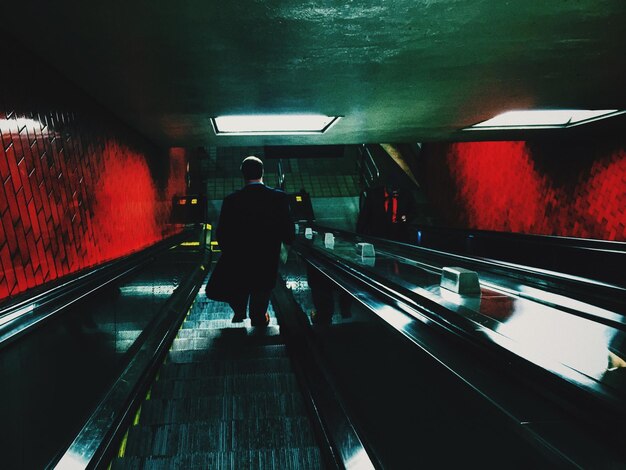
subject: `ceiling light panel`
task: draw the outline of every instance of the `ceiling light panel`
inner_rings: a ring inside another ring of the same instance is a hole
[[[339,117],[310,114],[288,114],[284,115],[243,115],[219,116],[211,119],[216,135],[282,135],[305,134],[316,134],[325,132],[338,121]]]
[[[614,109],[610,110],[588,110],[566,109],[552,109],[550,110],[519,110],[506,112],[496,116],[493,118],[463,129],[464,130],[495,130],[518,129],[538,129],[567,128],[615,116],[626,112]]]

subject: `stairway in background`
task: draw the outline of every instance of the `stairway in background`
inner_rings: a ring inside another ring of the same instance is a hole
[[[304,188],[313,197],[354,197],[359,195],[358,177],[356,159],[356,153],[350,151],[342,158],[301,158],[283,159],[283,170],[286,175],[286,192],[297,192]],[[265,174],[264,179],[266,184],[273,187],[277,186],[277,167],[278,161],[273,159],[265,159],[263,147],[209,147],[207,157],[203,162],[203,173],[206,177],[206,193],[208,199],[220,201],[227,195],[241,187],[243,183],[239,167],[243,158],[248,155],[255,155],[264,160],[265,166]]]
[[[196,299],[136,420],[130,428],[127,441],[120,450],[121,456],[113,462],[112,469],[194,469],[317,469],[323,466],[297,382],[270,305],[271,324],[266,330],[249,327],[249,319],[241,327],[230,323],[232,314],[227,304],[207,301],[202,288]]]

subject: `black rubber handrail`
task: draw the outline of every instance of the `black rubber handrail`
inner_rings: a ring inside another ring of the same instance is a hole
[[[380,280],[373,279],[368,275],[321,254],[317,251],[300,245],[296,250],[302,258],[382,320],[423,350],[492,404],[512,427],[525,439],[543,449],[548,457],[554,460],[556,464],[586,468],[582,464],[587,456],[577,454],[586,437],[571,433],[566,436],[543,435],[542,430],[522,425],[522,417],[535,414],[531,411],[535,408],[562,415],[564,409],[590,422],[599,419],[616,419],[612,412],[617,401],[609,400],[613,406],[602,415],[594,414],[583,406],[585,398],[576,393],[577,388],[570,383],[557,379],[548,372],[511,353],[504,355],[501,348],[497,351],[485,342],[478,341],[443,316],[443,307],[433,302],[417,302],[410,296],[397,292]],[[446,347],[445,338],[438,336],[425,339],[420,324],[435,325],[467,344],[481,361],[473,362],[467,357],[460,357]],[[531,397],[518,397],[516,381],[539,395]],[[507,372],[512,366],[517,373],[511,377]],[[505,373],[511,381],[503,381]],[[485,368],[496,370],[485,373]],[[601,455],[604,460],[609,455]]]
[[[305,314],[284,284],[274,289],[273,302],[281,327],[281,334],[285,334],[286,342],[296,375],[302,384],[303,395],[312,417],[315,430],[322,448],[324,459],[328,467],[337,469],[354,468],[358,460],[358,468],[382,468],[372,447],[367,445],[352,423],[344,405],[335,390],[331,376],[314,339]]]
[[[124,370],[111,387],[65,452],[56,460],[50,463],[48,467],[57,469],[74,468],[95,469],[106,468],[122,438],[124,432],[145,396],[186,315],[202,284],[207,272],[206,266],[210,255],[203,250],[202,258],[196,268],[191,273],[177,288],[142,334],[143,342],[137,347],[136,352]]]
[[[419,260],[424,258],[437,260],[439,270],[444,266],[458,266],[480,272],[486,272],[498,277],[521,281],[528,286],[556,293],[585,302],[593,302],[596,306],[611,310],[611,312],[598,312],[592,313],[569,311],[574,313],[614,327],[622,329],[626,329],[626,289],[620,286],[572,275],[491,259],[461,255],[370,236],[364,236],[347,231],[313,224],[314,229],[320,232],[332,232],[348,239],[364,241],[373,243],[377,247],[382,246],[388,249],[393,256],[405,258],[411,260]]]
[[[537,267],[543,269],[568,273],[577,276],[626,287],[626,279],[623,274],[623,267],[626,262],[626,242],[606,240],[556,236],[474,230],[447,229],[435,227],[412,226],[408,228],[413,245],[443,250],[476,257],[482,257]]]
[[[496,344],[476,330],[477,325],[471,320],[459,315],[433,300],[403,287],[364,269],[352,262],[336,258],[311,247],[301,247],[298,252],[312,263],[322,263],[327,270],[348,276],[358,282],[364,289],[375,292],[391,303],[401,303],[420,313],[416,318],[422,322],[437,326],[460,337],[474,345],[489,351],[496,357],[508,357],[534,369],[543,369],[539,366],[500,345]],[[590,384],[587,376],[572,370],[568,370],[569,376],[564,377],[556,372],[544,369],[555,379],[554,383],[561,382],[570,384],[569,390],[583,392],[583,396],[592,397],[609,414],[617,411],[626,417],[626,408],[623,402],[623,397],[618,396],[610,389],[598,382]],[[576,379],[578,373],[579,380]]]
[[[587,248],[597,250],[607,250],[626,254],[626,242],[619,241],[550,235],[530,234],[511,232],[502,232],[486,230],[472,229],[461,229],[445,227],[433,227],[416,225],[412,225],[411,228],[416,231],[438,233],[452,235],[464,238],[480,236],[479,237],[516,242],[521,241],[535,243],[547,246],[559,246],[571,248]]]

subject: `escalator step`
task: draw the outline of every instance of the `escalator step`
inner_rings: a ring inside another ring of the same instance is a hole
[[[232,312],[222,304],[196,301],[170,349],[148,399],[144,400],[138,424],[130,427],[124,457],[115,461],[111,470],[193,468],[241,469],[317,469],[323,467],[299,386],[278,326],[261,329],[247,328],[249,319],[242,324],[231,324]],[[272,310],[271,326],[277,323]]]
[[[252,343],[244,344],[237,344],[235,350],[232,343],[222,345],[214,338],[195,338],[191,337],[183,339],[179,338],[175,339],[170,352],[189,351],[205,351],[208,353],[217,354],[221,353],[237,359],[244,358],[248,358],[252,359],[266,357],[288,357],[286,347],[282,344],[256,344]]]
[[[281,470],[320,469],[322,465],[319,449],[314,447],[296,448],[265,449],[229,452],[217,452],[195,453],[171,457],[149,457],[144,459],[133,457],[129,457],[115,460],[111,470],[160,470],[183,469],[201,470],[210,469],[220,469]]]
[[[255,393],[195,398],[182,400],[160,399],[152,399],[144,403],[141,416],[141,425],[149,425],[175,423],[208,422],[279,417],[305,416],[306,412],[300,395],[296,393],[288,394],[266,393]]]
[[[223,358],[223,360],[230,360],[228,353],[223,347],[221,350],[217,349],[193,349],[173,350],[169,352],[168,359],[169,363],[187,363],[191,364],[196,363],[203,363],[207,361],[217,361]],[[249,352],[245,351],[235,351],[233,359],[241,362],[245,361],[249,361],[257,359],[264,359],[268,361],[274,361],[288,357],[284,351],[269,351],[272,353],[266,355],[264,350],[258,350]]]
[[[161,379],[154,384],[151,397],[171,399],[190,397],[198,397],[227,394],[264,392],[285,393],[297,392],[299,390],[296,377],[290,373],[269,373],[265,374],[240,374],[228,376],[204,377],[191,380]]]
[[[207,329],[212,330],[229,329],[233,328],[236,329],[240,329],[244,327],[251,327],[250,318],[241,323],[232,323],[231,319],[232,315],[231,313],[227,318],[219,319],[201,319],[194,317],[192,320],[191,316],[184,322],[182,328],[185,329]],[[270,316],[270,326],[277,326],[278,324],[276,318]]]
[[[237,361],[227,360],[206,360],[202,362],[188,362],[184,361],[176,362],[168,362],[161,368],[160,378],[190,379],[219,375],[255,373],[282,373],[291,371],[291,365],[288,358],[262,358],[260,359],[249,359]]]
[[[151,456],[171,456],[194,452],[221,452],[282,447],[291,447],[295,448],[315,446],[315,442],[308,419],[304,417],[293,417],[289,418],[278,417],[274,418],[222,421],[207,423],[166,424],[155,426],[137,426],[131,429],[125,455],[146,457]],[[133,442],[144,441],[142,445],[131,445],[131,436]]]

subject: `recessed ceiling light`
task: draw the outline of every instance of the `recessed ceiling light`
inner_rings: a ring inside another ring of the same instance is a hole
[[[564,109],[556,109],[552,110],[519,110],[506,112],[498,115],[493,118],[463,129],[464,130],[496,130],[519,129],[550,129],[567,128],[622,114],[626,111],[615,110],[586,110]]]
[[[283,115],[242,115],[220,116],[211,119],[214,130],[217,135],[267,135],[320,134],[325,132],[341,118],[341,117],[309,114],[287,114]]]

